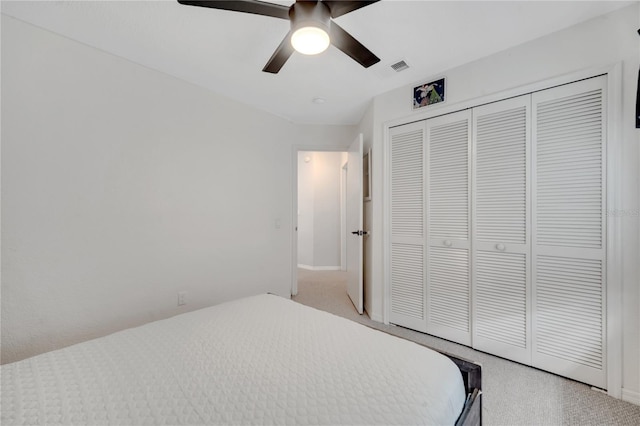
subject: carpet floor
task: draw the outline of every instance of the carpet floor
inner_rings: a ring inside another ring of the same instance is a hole
[[[592,390],[590,386],[494,356],[445,340],[397,326],[388,326],[371,320],[366,313],[359,316],[346,293],[346,273],[341,271],[311,271],[300,269],[298,273],[298,294],[292,299],[306,305],[341,316],[442,351],[480,363],[483,369],[483,425],[640,425],[640,407],[611,397],[598,391]]]

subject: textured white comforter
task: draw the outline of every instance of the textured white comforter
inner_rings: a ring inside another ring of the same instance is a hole
[[[1,367],[1,424],[109,424],[126,425],[189,424],[434,424],[453,424],[464,406],[465,393],[459,370],[450,360],[436,352],[345,319],[272,295],[260,295],[173,317],[7,365]]]

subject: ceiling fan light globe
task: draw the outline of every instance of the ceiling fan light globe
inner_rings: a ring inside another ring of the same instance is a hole
[[[330,43],[330,38],[326,31],[321,28],[313,26],[306,26],[298,29],[291,35],[291,43],[294,49],[298,52],[307,55],[313,55],[318,54],[326,50]]]

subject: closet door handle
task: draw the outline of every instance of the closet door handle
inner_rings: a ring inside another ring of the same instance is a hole
[[[495,248],[500,251],[505,251],[506,248],[504,244],[500,243],[498,244],[496,244]]]
[[[447,247],[451,247],[452,246],[452,242],[449,240],[444,240],[443,243],[443,245]]]

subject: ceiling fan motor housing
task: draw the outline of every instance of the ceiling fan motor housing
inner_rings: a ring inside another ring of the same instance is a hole
[[[320,28],[328,34],[330,33],[331,16],[328,6],[319,1],[296,1],[291,7],[289,11],[289,15],[291,23],[291,31],[292,33],[301,28],[310,26]]]

